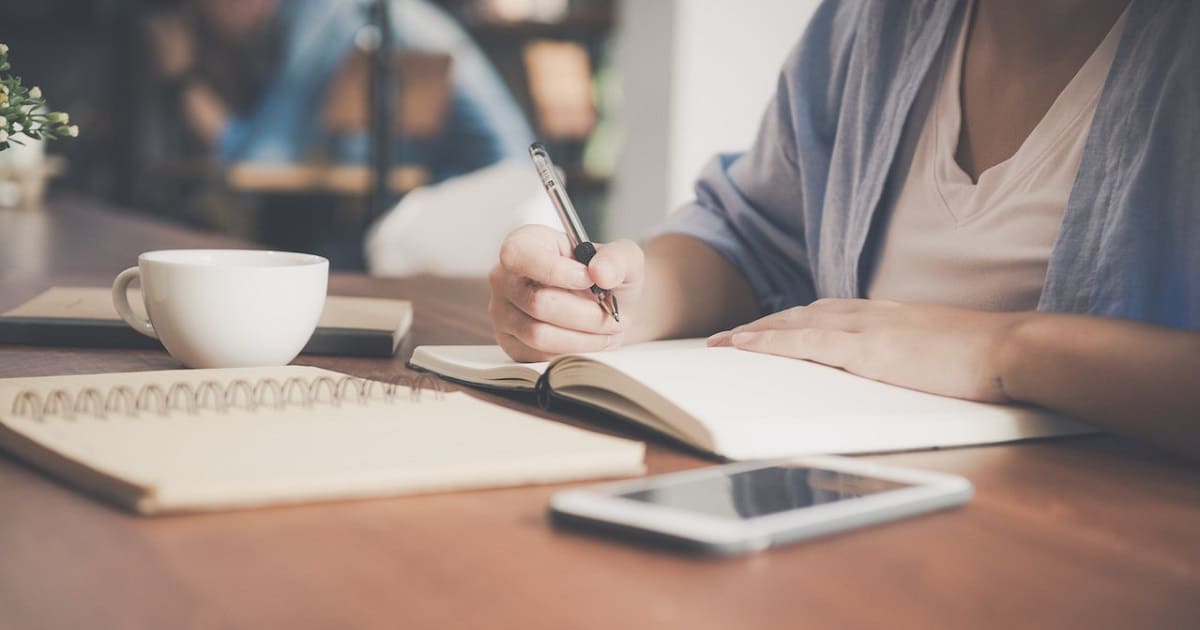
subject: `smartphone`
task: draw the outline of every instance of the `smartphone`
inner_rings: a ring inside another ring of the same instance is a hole
[[[970,482],[959,476],[889,466],[856,459],[822,456],[730,464],[558,492],[552,496],[549,508],[552,519],[559,524],[633,537],[708,554],[731,554],[758,551],[784,544],[965,504],[974,492]]]

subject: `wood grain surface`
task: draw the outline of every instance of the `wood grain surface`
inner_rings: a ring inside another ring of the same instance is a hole
[[[556,487],[531,487],[152,519],[134,517],[101,504],[6,456],[0,455],[0,628],[475,628],[1200,628],[1200,467],[1113,436],[1003,446],[894,454],[870,459],[966,475],[978,488],[973,501],[959,509],[751,556],[724,560],[695,558],[556,530],[545,519],[546,501]],[[157,248],[244,245],[120,215],[81,202],[62,202],[41,213],[0,214],[0,310],[10,308],[52,284],[105,284],[140,251]],[[410,298],[417,308],[413,333],[395,360],[303,357],[298,361],[358,374],[401,370],[415,343],[487,343],[486,286],[480,281],[421,278],[390,280],[335,275],[331,293]],[[0,377],[171,368],[179,365],[163,352],[0,346]],[[569,409],[551,418],[650,440],[646,464],[653,473],[704,465],[706,461],[610,419]],[[486,399],[538,413],[524,398],[479,394]]]

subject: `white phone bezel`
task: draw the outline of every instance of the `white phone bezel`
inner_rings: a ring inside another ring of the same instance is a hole
[[[675,539],[694,542],[711,550],[722,552],[761,549],[776,543],[834,532],[963,503],[972,495],[973,488],[967,479],[953,475],[894,467],[867,461],[829,456],[806,456],[724,465],[558,492],[551,497],[550,508],[554,512],[591,521],[659,534]],[[738,520],[625,499],[617,495],[677,482],[778,465],[796,465],[861,475],[912,485],[908,487],[838,502],[809,507],[743,520]]]

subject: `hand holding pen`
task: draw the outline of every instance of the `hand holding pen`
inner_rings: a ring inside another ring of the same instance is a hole
[[[561,194],[564,209],[560,210],[535,156],[540,179],[564,222],[565,233],[539,224],[526,226],[511,233],[501,246],[500,260],[489,276],[492,293],[489,309],[497,342],[513,359],[520,361],[543,361],[565,353],[597,351],[619,347],[632,318],[636,317],[644,276],[642,251],[634,242],[625,240],[588,247],[589,242],[548,156],[541,164],[554,176],[550,182]],[[539,146],[530,148],[532,157]]]
[[[582,264],[588,265],[596,253],[595,245],[591,243],[553,163],[543,145],[536,143],[529,147],[530,155],[543,186],[562,223],[570,245],[573,257]],[[618,302],[611,292],[594,284],[589,288],[595,296],[602,309],[616,321],[620,321]]]

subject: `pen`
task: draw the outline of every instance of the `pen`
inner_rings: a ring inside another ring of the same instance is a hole
[[[563,225],[571,246],[574,259],[586,266],[596,253],[595,246],[591,243],[570,199],[544,146],[538,142],[529,146],[529,152],[540,179]],[[591,290],[603,310],[619,322],[620,318],[616,297],[610,292],[593,285]]]

